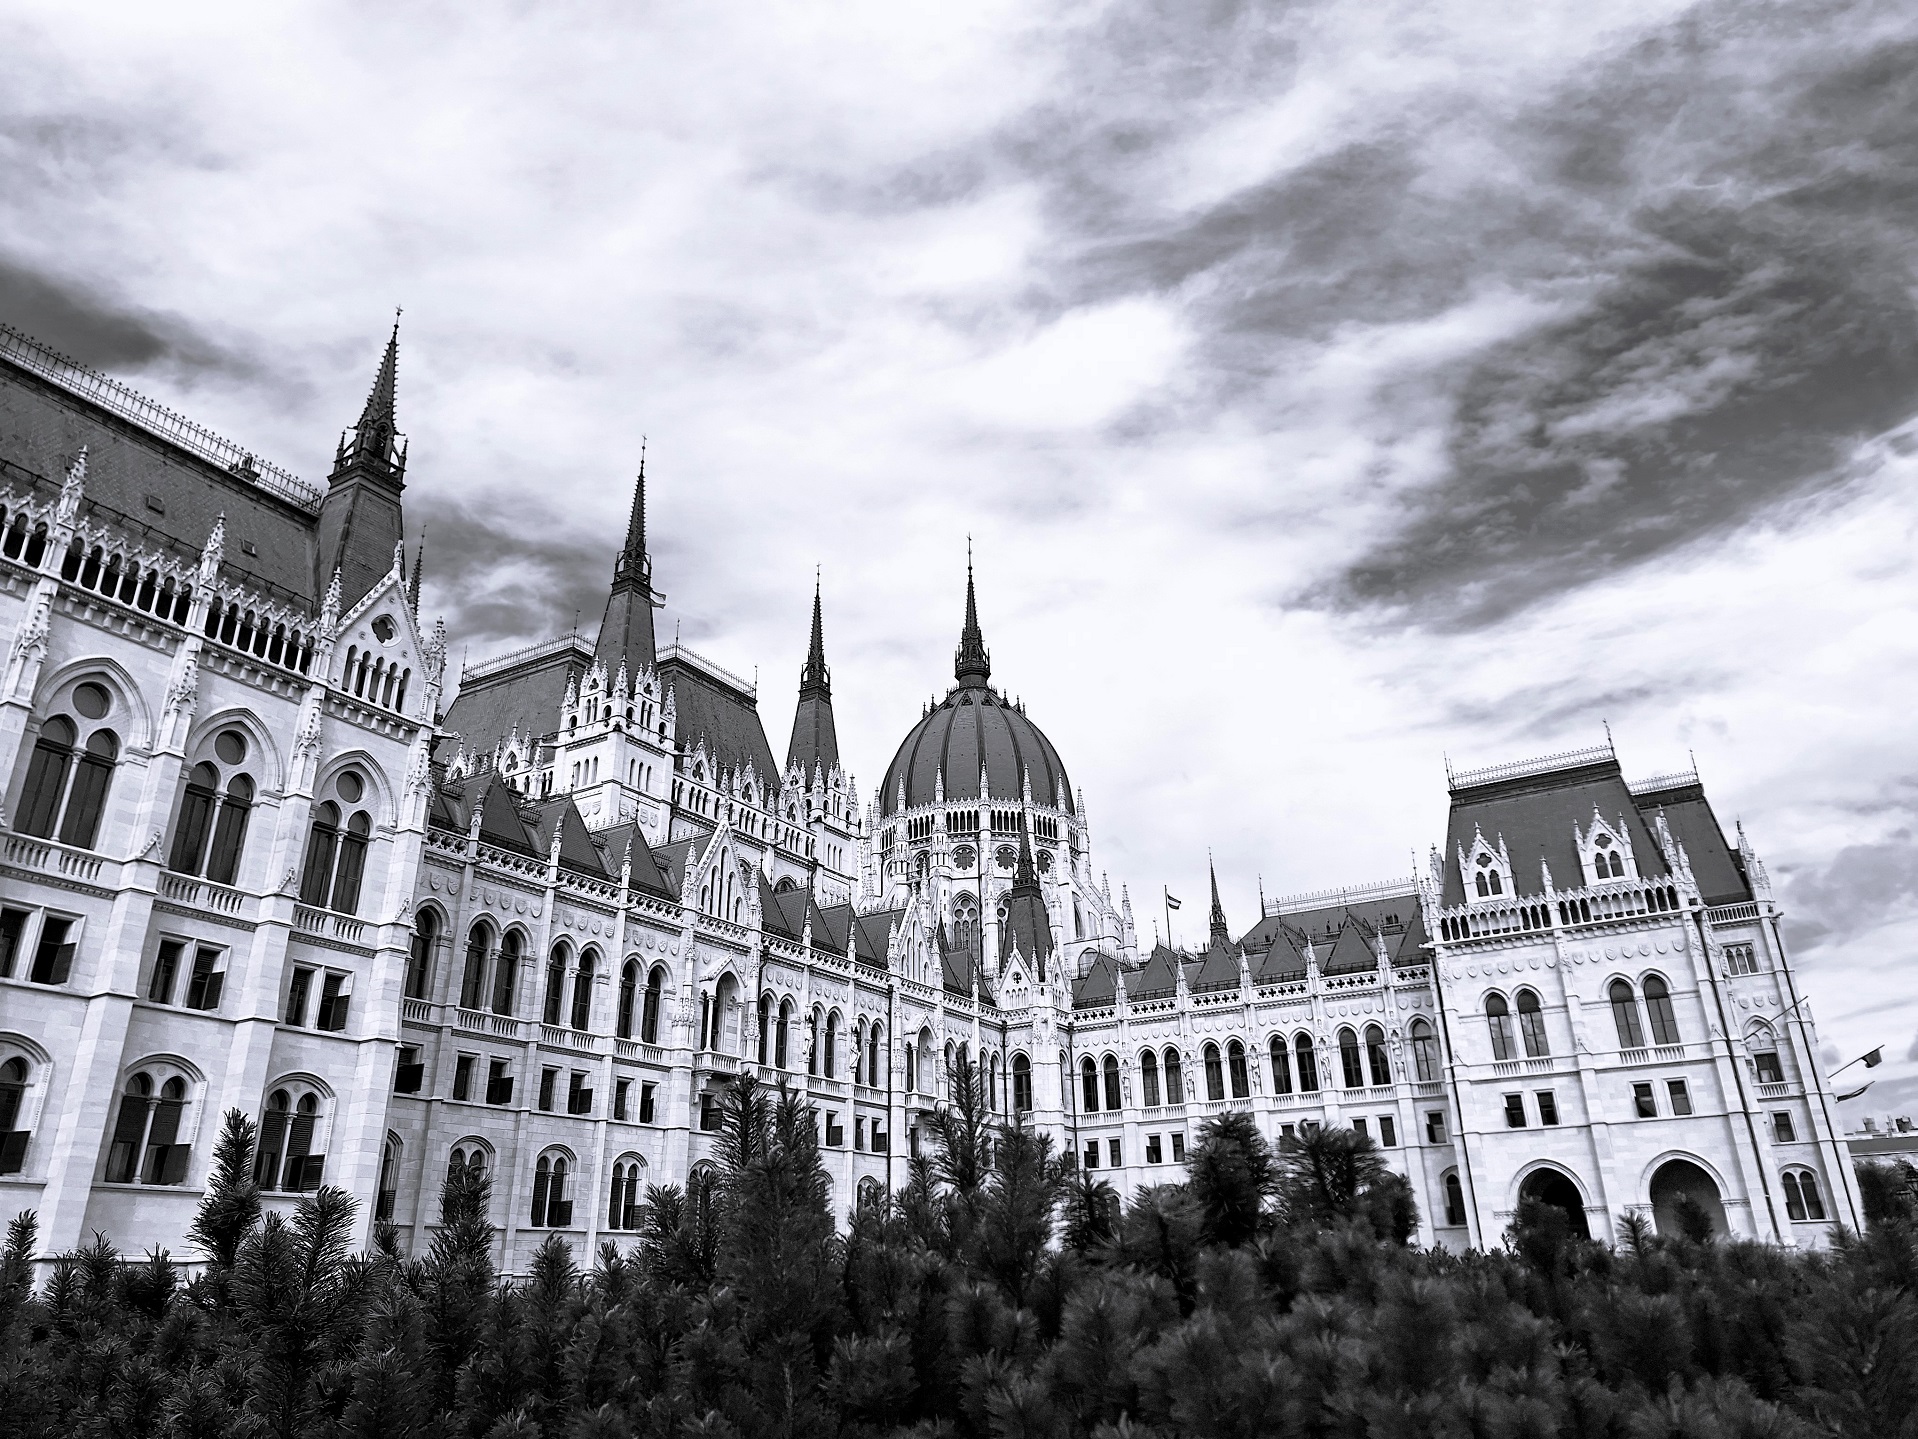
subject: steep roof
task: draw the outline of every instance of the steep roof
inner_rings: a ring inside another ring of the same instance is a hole
[[[1662,810],[1671,835],[1683,846],[1695,880],[1707,905],[1720,905],[1751,901],[1753,894],[1740,852],[1729,844],[1701,786],[1693,775],[1689,782],[1654,788],[1634,788],[1634,800],[1648,821],[1655,824],[1657,814]]]
[[[516,729],[526,740],[552,735],[559,727],[569,681],[581,675],[592,654],[589,646],[577,636],[569,636],[473,666],[460,677],[457,695],[445,715],[444,728],[459,735],[469,756],[488,756]]]
[[[632,887],[669,900],[677,899],[677,876],[663,868],[638,826],[631,822],[602,831],[598,838],[604,853],[609,873],[617,877],[629,845],[631,849],[630,883]]]
[[[1095,954],[1085,974],[1075,981],[1073,988],[1074,1009],[1097,1008],[1116,1003],[1118,963],[1111,955],[1100,952]],[[1128,995],[1132,987],[1128,984]]]
[[[677,739],[685,751],[691,752],[701,740],[715,765],[722,771],[738,770],[750,762],[759,781],[776,787],[780,773],[756,709],[755,698],[715,677],[670,649],[657,668],[663,684],[672,687],[675,705]]]
[[[1146,999],[1173,993],[1177,983],[1175,966],[1179,961],[1174,952],[1163,944],[1155,946],[1145,963],[1127,983],[1128,994],[1130,999]]]
[[[560,835],[560,863],[563,868],[602,879],[609,877],[607,858],[596,845],[570,795],[538,803],[533,806],[535,838],[542,854],[549,853],[555,827]],[[617,878],[618,868],[615,860],[610,877]]]
[[[874,968],[885,969],[888,964],[888,946],[892,929],[903,917],[904,909],[890,909],[871,912],[857,916],[854,926],[856,940],[854,957],[857,962]]]
[[[1304,951],[1306,937],[1304,932],[1284,922],[1281,916],[1264,922],[1269,925],[1269,942],[1253,967],[1255,983],[1266,984],[1295,980],[1303,977],[1307,969]]]
[[[1212,991],[1237,987],[1239,983],[1239,954],[1236,946],[1225,940],[1215,940],[1201,959],[1196,974],[1189,978],[1189,985],[1195,991]]]
[[[1595,809],[1608,825],[1622,825],[1628,831],[1640,875],[1652,879],[1669,874],[1652,833],[1609,749],[1569,756],[1561,767],[1543,768],[1549,761],[1502,767],[1481,782],[1464,775],[1454,780],[1444,862],[1443,902],[1447,907],[1467,902],[1457,852],[1470,851],[1479,832],[1496,848],[1502,840],[1511,859],[1513,887],[1520,898],[1543,894],[1541,862],[1550,866],[1555,889],[1566,890],[1584,887],[1583,868],[1574,837],[1574,826],[1589,827]]]
[[[1341,928],[1329,951],[1319,950],[1320,971],[1327,974],[1355,973],[1377,969],[1379,960],[1374,944],[1378,931],[1358,915],[1348,914],[1347,921]]]
[[[81,515],[93,515],[178,561],[194,564],[221,514],[227,522],[222,574],[278,599],[296,611],[317,612],[321,594],[315,587],[318,490],[310,490],[304,504],[227,470],[15,362],[8,344],[0,344],[0,483],[31,488],[46,499],[58,495],[62,478],[83,446],[89,451]],[[18,343],[24,353],[34,345],[23,339]]]
[[[843,958],[846,954],[852,926],[856,917],[854,908],[849,902],[816,908],[814,912],[813,950]]]
[[[802,673],[793,728],[788,749],[787,768],[798,766],[809,779],[817,769],[829,774],[841,766],[831,699],[830,674],[824,655],[821,595],[816,584],[809,651]]]

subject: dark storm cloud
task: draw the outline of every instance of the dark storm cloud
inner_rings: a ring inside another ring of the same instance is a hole
[[[868,182],[857,207],[938,205],[987,181],[1037,183],[1051,235],[1023,304],[1042,316],[1134,295],[1173,302],[1194,335],[1175,406],[1146,407],[1144,424],[1175,425],[1229,412],[1282,428],[1299,400],[1286,382],[1353,329],[1432,324],[1494,289],[1524,298],[1539,314],[1526,328],[1396,379],[1408,397],[1441,397],[1444,462],[1437,473],[1367,476],[1396,497],[1390,520],[1310,596],[1323,607],[1410,615],[1433,627],[1470,628],[1767,514],[1786,501],[1841,483],[1851,447],[1918,411],[1918,309],[1912,297],[1912,241],[1918,230],[1918,37],[1887,33],[1888,4],[1709,5],[1523,102],[1435,89],[1368,119],[1323,152],[1205,203],[1179,208],[1163,192],[1184,147],[1209,127],[1312,77],[1297,65],[1303,27],[1317,6],[1138,4],[1106,8],[1094,28],[1060,43],[1074,56],[1066,89],[963,157],[941,152],[907,174]],[[1388,440],[1395,406],[1385,393],[1373,423]],[[1268,483],[1275,512],[1287,506],[1279,476]]]
[[[1891,920],[1918,910],[1918,839],[1911,828],[1900,828],[1877,842],[1847,845],[1826,861],[1802,867],[1782,876],[1787,938],[1797,953],[1808,954],[1821,945],[1866,934]]]
[[[260,378],[260,367],[252,360],[224,346],[177,317],[154,313],[122,302],[96,285],[70,282],[0,254],[0,322],[93,369],[131,375],[162,367],[172,372],[218,371],[240,378]]]
[[[443,499],[436,502],[426,526],[424,588],[433,605],[459,616],[459,638],[483,657],[499,647],[501,641],[528,642],[528,637],[562,635],[578,624],[583,634],[595,634],[603,613],[617,538],[570,534],[560,513],[519,496],[508,503]]]

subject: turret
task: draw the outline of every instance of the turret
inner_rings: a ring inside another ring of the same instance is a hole
[[[618,557],[604,615],[595,646],[595,660],[613,674],[623,665],[631,676],[655,667],[656,651],[653,612],[663,601],[653,590],[645,530],[645,469],[643,452],[636,481],[625,540]]]
[[[815,774],[823,780],[841,767],[830,690],[830,672],[824,657],[822,603],[819,585],[816,579],[809,650],[801,677],[797,708],[786,763],[789,771],[796,765],[805,776]]]
[[[396,427],[397,319],[358,424],[341,438],[318,521],[315,590],[337,571],[342,579],[342,607],[349,610],[390,571],[395,550],[403,535],[402,502],[407,449]]]

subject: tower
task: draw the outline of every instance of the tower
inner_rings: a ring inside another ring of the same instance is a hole
[[[830,674],[824,655],[821,593],[816,579],[809,651],[801,676],[797,707],[786,763],[789,772],[797,768],[808,782],[817,771],[828,776],[841,767],[831,699]]]
[[[315,593],[324,593],[336,569],[341,574],[341,610],[349,610],[392,568],[394,552],[403,537],[402,500],[407,451],[396,426],[397,318],[359,421],[340,441],[320,513],[316,539]]]

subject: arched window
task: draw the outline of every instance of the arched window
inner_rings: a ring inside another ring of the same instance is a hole
[[[1819,1222],[1826,1220],[1826,1211],[1815,1175],[1808,1170],[1786,1169],[1782,1176],[1789,1219],[1801,1222]]]
[[[151,1075],[143,1071],[130,1076],[122,1094],[108,1156],[106,1179],[108,1183],[175,1184],[184,1182],[190,1149],[178,1140],[187,1097],[186,1080],[176,1075],[156,1086]]]
[[[460,1006],[469,1010],[477,1010],[482,1007],[487,990],[487,964],[492,945],[491,928],[482,921],[474,925],[470,931],[461,983]]]
[[[532,1228],[566,1228],[572,1225],[572,1205],[566,1194],[568,1160],[562,1155],[542,1156],[537,1160],[530,1221]]]
[[[1157,1056],[1151,1049],[1142,1050],[1139,1059],[1143,1108],[1157,1108],[1160,1103],[1159,1074]]]
[[[564,939],[553,945],[546,970],[543,1023],[557,1027],[562,1021],[565,1003],[566,974],[571,948]]]
[[[496,961],[492,1001],[492,1012],[507,1017],[515,1013],[518,971],[522,954],[523,938],[519,931],[512,930],[505,933]]]
[[[859,1181],[856,1190],[856,1207],[863,1211],[875,1208],[884,1203],[885,1193],[884,1186],[875,1177],[867,1176]]]
[[[1083,1112],[1094,1113],[1099,1109],[1099,1088],[1097,1070],[1094,1060],[1089,1056],[1081,1059],[1081,1073]]]
[[[399,1138],[389,1133],[383,1146],[374,1218],[379,1222],[389,1223],[393,1220],[396,1206],[401,1146]]]
[[[756,1062],[762,1065],[768,1064],[772,1007],[772,996],[768,993],[763,993],[759,998],[757,1006],[757,1031]]]
[[[256,1183],[264,1191],[309,1192],[320,1187],[326,1158],[319,1146],[320,1096],[310,1089],[301,1089],[296,1085],[272,1090],[260,1124],[255,1171]]]
[[[809,1076],[816,1076],[820,1073],[821,1049],[821,1009],[815,1005],[808,1017],[807,1072]]]
[[[478,1143],[467,1144],[463,1143],[452,1150],[449,1157],[448,1172],[449,1178],[463,1168],[476,1176],[485,1174],[488,1167],[488,1152]]]
[[[1350,1026],[1339,1029],[1338,1038],[1343,1084],[1347,1089],[1362,1087],[1364,1082],[1358,1036]]]
[[[1222,1100],[1225,1096],[1224,1074],[1220,1053],[1215,1043],[1207,1042],[1202,1051],[1202,1058],[1206,1088],[1206,1097],[1208,1101]]]
[[[438,909],[426,907],[419,910],[410,944],[404,991],[405,997],[424,1001],[430,997],[434,953],[440,936],[441,920]]]
[[[581,953],[573,988],[570,1021],[570,1026],[573,1030],[583,1032],[590,1029],[593,990],[597,961],[597,952],[589,947]]]
[[[1421,1017],[1413,1020],[1409,1028],[1415,1075],[1418,1081],[1426,1083],[1436,1082],[1439,1077],[1439,1064],[1436,1040],[1431,1025]]]
[[[1653,975],[1645,977],[1642,988],[1654,1043],[1662,1046],[1680,1044],[1681,1042],[1668,986],[1661,976]]]
[[[22,1125],[30,1069],[26,1059],[15,1055],[0,1065],[0,1174],[20,1173],[24,1169],[25,1151],[29,1135]]]
[[[19,804],[17,827],[23,833],[59,841],[84,849],[94,846],[121,743],[108,721],[114,710],[114,697],[105,685],[89,679],[75,685],[62,704],[73,713],[55,713],[43,723],[33,749]]]
[[[1014,1107],[1021,1112],[1030,1112],[1033,1106],[1030,1060],[1026,1054],[1015,1054],[1012,1063],[1012,1084]]]
[[[336,775],[324,789],[332,797],[322,799],[313,810],[299,896],[304,904],[348,914],[357,913],[371,827],[370,817],[365,810],[355,810],[342,822],[342,814],[364,798],[367,786],[364,776],[350,768]]]
[[[1550,1052],[1538,995],[1530,989],[1521,989],[1517,995],[1517,1006],[1520,1032],[1526,1056],[1535,1058],[1547,1056]]]
[[[1292,1090],[1291,1065],[1288,1046],[1281,1036],[1272,1036],[1269,1042],[1269,1054],[1274,1094],[1290,1094]]]
[[[1466,1210],[1460,1177],[1457,1171],[1448,1171],[1444,1177],[1445,1219],[1448,1227],[1460,1227],[1466,1224]]]
[[[1169,1046],[1163,1053],[1163,1065],[1166,1097],[1168,1105],[1183,1105],[1185,1101],[1183,1083],[1181,1058],[1177,1049]]]
[[[1249,1098],[1249,1072],[1244,1045],[1236,1037],[1227,1043],[1227,1066],[1232,1098]]]
[[[793,1006],[790,999],[782,999],[778,1008],[774,1040],[774,1065],[782,1070],[788,1068],[789,1034]]]
[[[1481,851],[1476,859],[1475,880],[1476,895],[1483,898],[1501,895],[1504,891],[1502,877],[1496,860],[1490,853]]]
[[[839,1013],[836,1009],[829,1013],[827,1018],[823,1065],[825,1078],[835,1078],[836,1068],[836,1051],[841,1020]]]
[[[1380,1025],[1367,1025],[1364,1035],[1367,1061],[1371,1082],[1374,1086],[1388,1085],[1392,1082],[1389,1059],[1384,1033]]]
[[[1748,1036],[1748,1041],[1754,1075],[1757,1082],[1765,1084],[1781,1084],[1786,1082],[1774,1033],[1769,1025],[1754,1025]]]
[[[988,1092],[989,1107],[996,1112],[1002,1108],[1001,1093],[1001,1060],[999,1054],[995,1052],[989,1057]]]
[[[1624,1049],[1644,1048],[1644,1039],[1635,995],[1631,985],[1625,979],[1616,979],[1609,987],[1608,993],[1614,1016],[1620,1047]]]
[[[196,764],[188,774],[168,866],[176,872],[204,876],[224,885],[234,883],[255,788],[251,777],[236,771],[222,785],[220,768],[210,760]],[[217,760],[232,767],[244,763],[250,746],[245,732],[235,727],[220,731],[213,743]]]
[[[1294,1043],[1299,1089],[1301,1093],[1313,1093],[1319,1090],[1320,1084],[1313,1039],[1309,1033],[1302,1032],[1297,1035]]]
[[[880,1056],[883,1027],[876,1021],[871,1025],[868,1035],[868,1052],[869,1086],[876,1088],[881,1087],[881,1060]]]
[[[634,1011],[637,1000],[638,972],[639,968],[637,960],[628,959],[622,967],[616,1021],[616,1037],[629,1040],[633,1035]]]
[[[905,1047],[905,1088],[908,1093],[916,1092],[917,1086],[917,1076],[916,1063],[917,1053],[915,1045],[909,1042]]]
[[[641,1037],[645,1043],[658,1044],[665,975],[665,969],[656,965],[649,975],[644,1003]]]
[[[202,872],[218,800],[219,770],[210,762],[201,762],[188,772],[168,867],[176,872],[196,875]]]
[[[1508,1000],[1501,994],[1494,992],[1487,996],[1485,1004],[1494,1060],[1502,1062],[1516,1058],[1516,1048]]]
[[[636,1156],[629,1156],[613,1165],[608,1204],[607,1229],[630,1231],[640,1228],[640,1176],[645,1162]]]
[[[1107,1055],[1103,1061],[1104,1101],[1105,1108],[1109,1111],[1119,1111],[1122,1107],[1122,1095],[1119,1063],[1115,1055]]]

